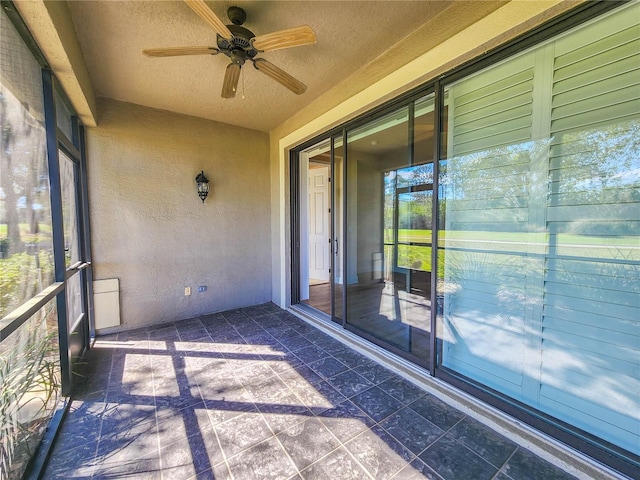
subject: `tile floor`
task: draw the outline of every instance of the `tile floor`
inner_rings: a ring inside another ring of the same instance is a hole
[[[272,304],[265,304],[137,331],[100,337],[78,376],[80,383],[44,474],[45,479],[232,479],[241,480],[294,479],[465,479],[566,479],[570,476],[398,376]]]

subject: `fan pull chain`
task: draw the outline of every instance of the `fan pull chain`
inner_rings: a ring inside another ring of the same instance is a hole
[[[245,90],[244,85],[244,69],[241,70],[242,88],[242,98],[244,101],[245,97],[245,93],[244,95]]]

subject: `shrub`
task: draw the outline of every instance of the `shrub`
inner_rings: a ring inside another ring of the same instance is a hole
[[[0,318],[2,318],[15,308],[31,298],[52,282],[53,267],[48,252],[40,251],[35,255],[24,253],[14,254],[7,258],[0,258]]]

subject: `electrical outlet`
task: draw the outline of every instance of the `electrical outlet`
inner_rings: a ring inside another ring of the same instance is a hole
[[[190,296],[191,294],[191,288],[189,287],[185,287],[184,292],[185,296]]]
[[[207,288],[207,286],[198,286],[198,291],[199,293],[206,292]]]

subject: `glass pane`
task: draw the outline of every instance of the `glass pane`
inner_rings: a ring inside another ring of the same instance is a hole
[[[534,169],[542,168],[545,158],[540,153],[546,142],[535,143],[530,121],[516,106],[533,101],[534,58],[531,54],[518,57],[513,66],[506,63],[461,81],[447,89],[448,109],[448,156],[441,171],[441,202],[445,215],[439,223],[446,230],[438,235],[444,248],[443,275],[438,287],[444,298],[444,310],[442,364],[520,400],[527,389],[525,374],[527,361],[527,326],[535,309],[526,307],[540,295],[542,287],[540,273],[544,267],[540,254],[544,253],[545,225],[537,223],[544,217],[534,215],[542,192],[534,182],[538,178]],[[488,121],[487,109],[502,112]],[[517,91],[510,87],[511,81],[517,81]]]
[[[433,172],[432,164],[416,164],[418,150],[409,147],[409,108],[403,108],[347,133],[347,176],[346,180],[347,202],[347,324],[387,345],[408,353],[425,365],[429,358],[430,304],[430,255],[428,246],[410,246],[401,243],[431,243],[431,216]],[[429,115],[433,120],[433,104],[428,115],[425,109],[428,100],[417,102],[416,113],[419,127],[416,131],[416,142],[421,142],[425,153],[430,142],[433,151],[432,119],[430,135],[427,127]],[[422,161],[428,160],[424,153],[419,153]]]
[[[68,324],[71,328],[83,313],[81,290],[81,273],[77,273],[67,279],[66,286],[67,312]]]
[[[398,266],[403,268],[427,272],[431,272],[431,247],[403,245],[399,243],[398,248]]]
[[[438,296],[442,309],[438,325],[442,347],[440,365],[636,454],[640,453],[638,352],[640,252],[640,115],[638,87],[628,74],[630,44],[637,39],[640,4],[633,5],[447,87],[445,112],[447,154],[441,166],[440,241]],[[533,87],[549,79],[548,90]]]
[[[432,165],[433,160],[434,148],[434,95],[429,95],[415,102],[414,115],[414,159],[413,163],[423,165],[428,164]]]
[[[344,157],[344,148],[342,135],[333,139],[334,156],[333,171],[333,181],[332,183],[334,192],[333,215],[334,248],[333,257],[333,264],[334,272],[333,276],[334,290],[333,294],[334,304],[333,320],[341,324],[343,320],[343,299],[344,293],[343,286],[344,282],[342,273],[344,269],[344,247],[345,243],[343,230],[344,212],[344,183],[343,179]]]
[[[396,205],[397,173],[394,169],[393,171],[384,172],[384,197],[383,213],[384,243],[386,244],[395,242],[396,232],[395,228],[396,216]]]
[[[40,442],[56,409],[61,393],[57,322],[55,301],[51,301],[35,314],[25,323],[0,343],[0,383],[2,390],[2,400],[0,404],[0,418],[1,426],[0,473],[2,478],[19,479]]]
[[[300,301],[331,315],[330,266],[331,260],[330,247],[330,142],[325,140],[300,153],[300,207],[300,274],[301,278],[300,293]]]
[[[65,261],[67,267],[76,263],[80,260],[79,239],[79,229],[77,212],[77,193],[76,170],[74,162],[60,150],[59,152],[60,170],[61,178],[63,213],[64,234],[65,246]]]
[[[427,190],[415,192],[398,193],[398,241],[402,243],[431,243],[432,207],[432,191]]]
[[[433,166],[432,162],[427,164],[413,165],[409,167],[402,168],[397,170],[397,188],[410,187],[418,187],[433,184]]]
[[[0,149],[0,319],[38,293],[53,282],[51,215],[44,121],[41,76],[40,68],[3,11],[0,15],[1,26],[0,71],[0,111],[3,145]]]

